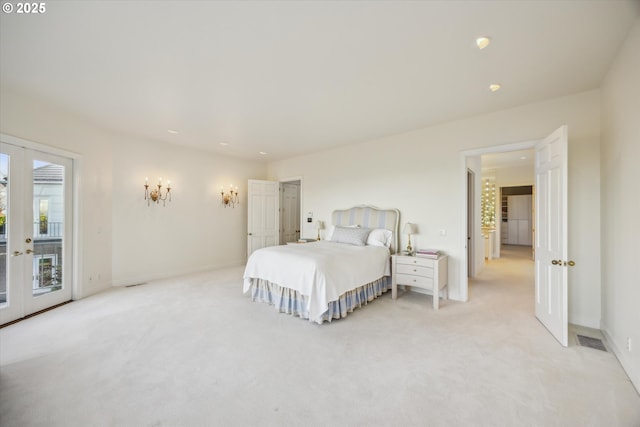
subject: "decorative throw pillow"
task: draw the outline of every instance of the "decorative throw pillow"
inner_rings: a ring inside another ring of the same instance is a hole
[[[326,236],[326,240],[332,240],[333,233],[334,231],[336,226],[332,225],[331,225],[328,232]],[[357,225],[346,225],[348,226],[343,226],[341,227],[352,228],[356,228],[361,226]]]
[[[339,243],[343,243],[360,246],[366,246],[367,238],[371,230],[372,229],[367,228],[363,228],[345,227],[336,226],[332,236],[330,240]]]

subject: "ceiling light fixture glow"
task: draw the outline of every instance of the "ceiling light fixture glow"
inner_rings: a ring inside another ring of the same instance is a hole
[[[178,131],[170,129],[169,128],[168,133],[173,134],[178,134]]]
[[[496,83],[488,85],[491,92],[495,92],[501,89],[501,85]]]
[[[225,142],[220,142],[219,145],[224,146],[228,146],[229,144]]]
[[[267,153],[268,152],[260,151],[259,154],[262,155],[266,155]]]
[[[487,47],[490,43],[490,39],[487,37],[480,37],[476,39],[476,41],[477,47],[481,50]]]

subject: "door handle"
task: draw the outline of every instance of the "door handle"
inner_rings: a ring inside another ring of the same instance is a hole
[[[568,261],[557,260],[553,260],[550,262],[554,265],[567,266],[571,266],[571,267],[575,266],[576,262],[572,260]]]
[[[34,254],[35,252],[31,249],[27,249],[26,252],[26,254]]]
[[[11,256],[13,257],[23,255],[23,253],[18,251],[14,251],[12,255]]]
[[[252,236],[252,233],[248,233],[249,236]]]

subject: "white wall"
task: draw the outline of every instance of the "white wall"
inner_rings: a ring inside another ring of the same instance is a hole
[[[602,327],[609,341],[636,387],[640,390],[640,263],[638,259],[638,246],[640,242],[640,195],[638,190],[640,149],[640,20],[638,20],[609,70],[602,88],[602,144],[601,148],[602,186]],[[632,339],[632,352],[626,350],[627,338]]]
[[[80,256],[79,277],[75,286],[75,298],[81,298],[106,288],[111,284],[111,178],[112,156],[111,144],[115,135],[103,131],[76,117],[66,113],[62,109],[20,94],[9,88],[2,87],[0,102],[0,132],[29,141],[82,155],[79,162],[81,183],[79,190],[80,200],[78,220],[80,224],[79,235]]]
[[[599,172],[600,112],[600,93],[596,90],[439,125],[377,140],[271,163],[268,170],[271,179],[292,176],[304,176],[303,212],[314,211],[315,218],[329,222],[331,210],[359,204],[370,204],[382,207],[395,207],[401,210],[401,224],[412,222],[419,226],[419,234],[411,237],[415,247],[439,247],[451,256],[449,264],[450,298],[461,299],[460,261],[464,252],[465,230],[465,216],[464,205],[466,180],[462,173],[462,151],[543,138],[565,123],[569,128],[569,239],[569,254],[578,264],[570,273],[570,321],[587,326],[600,327],[600,271],[598,250],[600,242],[598,225],[600,221],[598,176]],[[402,236],[402,245],[406,245],[406,236]],[[306,236],[314,231],[305,229]]]
[[[113,169],[115,193],[113,197],[113,281],[116,286],[143,282],[154,279],[244,263],[246,259],[247,211],[246,196],[248,179],[264,179],[266,175],[266,163],[225,157],[207,152],[157,142],[128,139],[124,137],[114,144]],[[148,206],[144,199],[144,177],[149,177],[150,190],[157,182],[160,176],[164,181],[171,180],[172,189],[172,203]],[[234,209],[221,205],[220,186],[228,188],[229,184],[237,185],[241,201]]]
[[[49,105],[8,88],[2,88],[0,115],[0,132],[51,147],[80,154],[80,180],[79,233],[80,271],[75,298],[81,298],[113,285],[137,283],[156,278],[239,264],[245,262],[246,246],[246,183],[248,178],[265,179],[266,163],[235,159],[158,142],[147,141],[111,132],[89,123],[82,118],[65,112],[60,106]],[[152,183],[158,176],[172,180],[174,191],[173,202],[166,207],[145,205],[143,183],[147,175]],[[220,207],[219,187],[226,186],[232,183],[240,188],[241,204],[234,209]]]

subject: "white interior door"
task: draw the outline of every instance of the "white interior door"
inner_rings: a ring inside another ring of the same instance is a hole
[[[474,240],[473,238],[474,234],[475,212],[474,206],[475,194],[475,174],[471,169],[467,169],[467,216],[466,239],[467,263],[467,276],[471,277],[475,276],[474,245]]]
[[[66,158],[8,144],[1,143],[0,151],[0,325],[72,299],[72,264],[72,160]]]
[[[279,205],[279,183],[274,181],[252,180],[248,180],[248,225],[247,248],[247,256],[250,256],[253,251],[265,247],[277,245],[279,240],[279,217],[278,213]]]
[[[299,200],[299,192],[300,186],[295,184],[287,183],[282,183],[282,201],[280,210],[282,230],[280,242],[282,244],[289,242],[294,242],[298,240],[300,236],[300,223]]]
[[[536,195],[535,202],[535,210],[537,214],[535,218],[535,269],[536,274],[535,291],[535,308],[536,316],[541,322],[563,346],[568,346],[568,294],[567,249],[568,238],[567,221],[567,148],[568,144],[567,127],[563,126],[536,145],[535,150]]]

